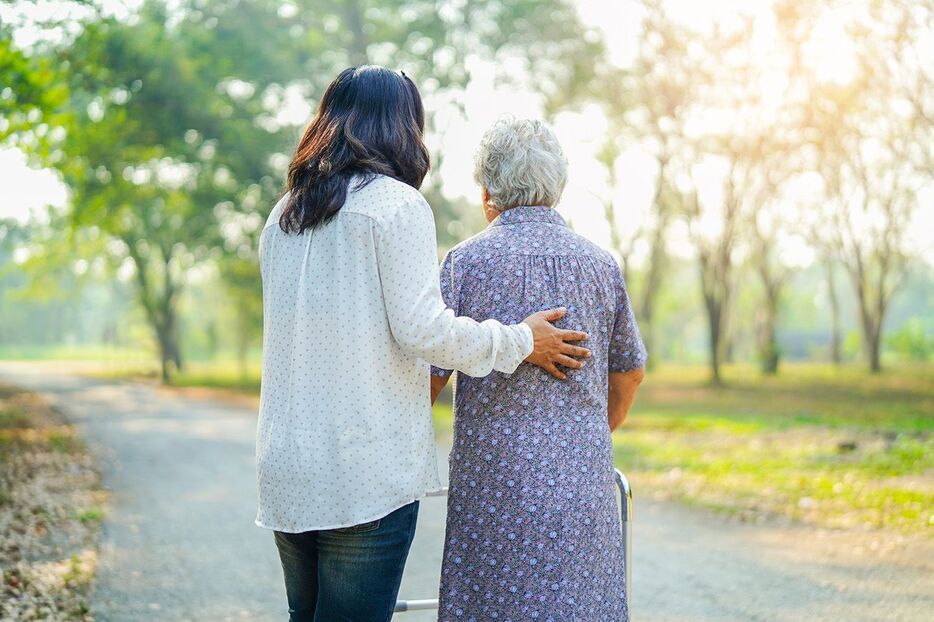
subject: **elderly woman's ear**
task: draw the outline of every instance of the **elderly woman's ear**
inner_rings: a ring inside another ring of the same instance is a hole
[[[490,205],[490,193],[486,188],[482,188],[481,197],[484,214],[488,223],[490,223],[500,215],[500,212]]]

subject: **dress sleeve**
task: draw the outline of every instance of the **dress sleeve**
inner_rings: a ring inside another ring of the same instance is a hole
[[[460,306],[458,286],[454,270],[454,258],[452,252],[448,251],[442,263],[440,271],[440,289],[443,300],[447,307],[453,310],[456,315],[460,313]],[[453,370],[431,366],[431,375],[446,378],[453,374]]]
[[[616,311],[609,349],[609,372],[626,372],[644,367],[647,357],[647,353],[637,325],[632,306],[619,267],[614,267],[614,277],[616,293]]]
[[[440,290],[436,248],[437,243],[433,215],[426,201],[420,196],[404,205],[378,222],[375,238],[377,261],[385,306],[392,335],[402,350],[440,368],[458,370],[475,377],[486,376],[494,370],[511,374],[533,350],[531,329],[525,324],[506,326],[492,319],[479,323],[468,317],[458,317],[445,304]]]

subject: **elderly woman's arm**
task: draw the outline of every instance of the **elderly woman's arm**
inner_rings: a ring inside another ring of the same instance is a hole
[[[431,404],[434,404],[438,396],[447,384],[450,376],[443,376],[431,375],[430,390]]]
[[[623,423],[633,403],[638,388],[644,377],[644,371],[641,367],[630,371],[609,373],[608,406],[608,422],[610,430],[613,431]]]

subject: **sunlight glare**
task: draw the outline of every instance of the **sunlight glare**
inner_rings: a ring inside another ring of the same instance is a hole
[[[842,86],[855,79],[858,69],[855,43],[846,31],[847,20],[841,11],[830,11],[819,18],[805,47],[805,62],[813,72],[817,80]]]

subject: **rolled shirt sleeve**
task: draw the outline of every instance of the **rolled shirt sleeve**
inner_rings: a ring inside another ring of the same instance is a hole
[[[439,281],[436,250],[437,243],[433,215],[427,202],[420,196],[400,207],[379,221],[376,233],[376,253],[381,285],[391,332],[398,345],[407,353],[420,358],[440,369],[458,370],[471,376],[482,377],[494,371],[512,373],[533,350],[532,330],[525,324],[506,326],[495,320],[487,320],[481,323],[466,317],[459,317],[445,303]]]
[[[454,267],[454,259],[453,254],[449,251],[446,255],[442,263],[440,271],[440,289],[444,303],[458,315],[460,312],[460,303],[458,287],[458,281],[455,276]],[[441,368],[433,365],[431,368],[431,375],[446,378],[452,374],[454,370]]]

